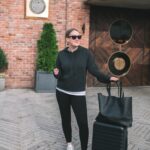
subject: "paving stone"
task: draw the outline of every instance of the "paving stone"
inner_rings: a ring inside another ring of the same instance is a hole
[[[0,150],[66,150],[66,145],[64,136],[62,131],[60,115],[58,105],[56,100],[55,93],[36,93],[30,89],[9,89],[4,91],[0,92]],[[128,138],[129,138],[128,150],[150,150],[150,97],[150,87],[129,87],[124,89],[126,95],[133,96],[133,119],[134,117],[133,127],[128,129],[129,134]],[[95,120],[95,118],[99,111],[98,105],[97,94],[99,91],[106,95],[106,91],[104,87],[95,87],[93,88],[87,88],[87,105],[88,113],[89,135],[88,150],[91,150],[92,145],[92,141],[93,123]],[[72,132],[73,137],[72,137],[75,148],[75,150],[81,150],[80,146],[79,135],[79,131],[75,117],[72,110]],[[113,87],[113,93],[111,94],[117,95],[117,89]]]

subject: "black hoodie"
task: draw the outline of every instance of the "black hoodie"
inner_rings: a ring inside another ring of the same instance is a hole
[[[59,74],[57,75],[53,75],[58,79],[57,82],[57,87],[64,90],[74,92],[84,91],[85,89],[86,81],[86,77],[87,71],[97,78],[100,82],[107,83],[111,82],[110,81],[110,77],[100,72],[94,60],[94,58],[89,50],[83,47],[79,46],[77,50],[73,52],[68,51],[68,47],[63,50],[59,52],[56,62],[56,66],[59,70]]]

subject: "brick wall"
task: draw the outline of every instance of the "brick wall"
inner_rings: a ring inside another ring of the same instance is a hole
[[[66,29],[73,27],[80,29],[85,21],[86,26],[85,35],[83,36],[82,45],[88,48],[89,26],[89,7],[85,5],[82,0],[50,0],[49,15],[48,19],[30,19],[25,18],[25,0],[6,0],[4,1],[0,1],[0,46],[5,52],[7,56],[9,64],[8,69],[6,75],[6,88],[32,88],[34,85],[35,71],[36,47],[36,43],[40,36],[41,30],[44,22],[52,22],[56,31],[59,49],[63,49],[65,45],[65,40],[64,36]]]

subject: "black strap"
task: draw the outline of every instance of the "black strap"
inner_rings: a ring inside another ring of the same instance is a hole
[[[117,81],[115,82],[118,88],[118,96],[122,99],[124,97],[124,93],[122,89],[122,82],[121,81]],[[109,85],[108,83],[106,88],[109,96],[111,96],[111,91],[112,83],[110,81]]]

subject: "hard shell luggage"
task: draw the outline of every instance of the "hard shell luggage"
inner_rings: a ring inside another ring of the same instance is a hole
[[[92,146],[92,150],[127,150],[127,128],[124,128],[126,127],[111,124],[100,122],[95,121],[93,127],[93,133]]]

